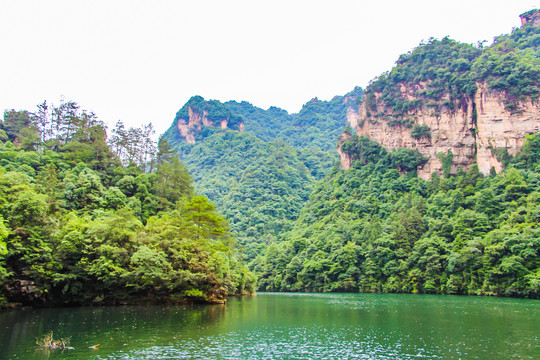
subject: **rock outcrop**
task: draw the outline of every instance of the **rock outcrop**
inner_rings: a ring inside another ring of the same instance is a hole
[[[188,113],[189,115],[187,119],[179,118],[177,123],[178,131],[181,136],[185,137],[186,141],[191,144],[195,143],[194,132],[193,130],[201,130],[201,119],[204,125],[209,123],[205,116],[207,115],[203,112],[202,116],[198,113],[193,111],[192,107],[188,107]]]
[[[338,144],[337,150],[340,156],[341,162],[341,168],[344,170],[348,170],[352,165],[352,157],[341,149],[341,144],[351,138],[351,134],[347,133],[348,132],[343,132],[339,141]]]
[[[185,138],[187,143],[192,144],[196,143],[196,135],[205,127],[218,127],[224,130],[229,129],[243,131],[244,126],[242,118],[240,116],[233,114],[220,103],[216,101],[207,102],[201,97],[194,97],[178,112],[175,120],[179,135]]]
[[[493,170],[499,172],[504,167],[496,155],[506,154],[515,155],[524,144],[528,134],[540,132],[540,102],[538,98],[538,80],[534,76],[535,67],[528,59],[522,64],[504,60],[500,62],[483,59],[479,66],[486,73],[490,72],[489,66],[507,67],[504,71],[500,70],[494,71],[491,79],[474,74],[462,75],[473,68],[474,57],[443,58],[457,49],[458,45],[447,39],[428,43],[425,51],[420,48],[402,56],[393,70],[381,76],[380,81],[368,89],[359,107],[350,107],[347,113],[348,122],[358,135],[364,135],[388,149],[412,148],[417,150],[429,160],[417,170],[419,176],[427,180],[433,172],[442,173],[444,160],[445,170],[455,174],[460,167],[465,170],[476,162],[481,173],[488,174]],[[532,10],[521,15],[522,24],[528,27],[520,34],[523,47],[525,35],[533,37],[527,44],[527,51],[538,51],[533,38],[539,33],[530,27],[540,27],[540,11]],[[498,50],[492,51],[489,56],[509,57],[508,52],[517,41],[510,36],[508,41],[496,44]],[[443,86],[440,80],[468,83],[468,87],[452,88]],[[339,149],[343,170],[351,167],[351,157]],[[519,82],[531,85],[520,94],[514,86]],[[519,65],[523,68],[530,67],[529,72],[511,70],[510,76],[508,67],[515,66],[519,70]],[[462,47],[463,53],[473,54],[475,50]],[[424,71],[421,76],[413,75],[412,71]],[[438,78],[437,72],[446,74],[446,78]],[[430,67],[423,67],[426,60]],[[338,146],[345,141],[345,136]]]
[[[522,26],[528,23],[530,23],[534,26],[540,26],[540,11],[538,10],[531,10],[531,11],[521,14],[520,17]]]
[[[416,126],[426,125],[430,130],[430,136],[412,137],[412,127],[399,123],[386,121],[394,115],[392,110],[379,106],[371,111],[385,115],[375,119],[369,116],[365,101],[360,104],[358,111],[351,108],[348,112],[348,122],[356,131],[357,135],[365,135],[388,149],[407,148],[415,148],[430,160],[422,167],[418,169],[418,176],[428,180],[433,172],[442,173],[443,165],[439,154],[447,155],[451,151],[453,158],[450,173],[456,173],[458,168],[466,169],[475,162],[483,174],[488,174],[493,167],[497,173],[502,169],[502,165],[495,155],[497,149],[504,148],[513,156],[524,143],[526,135],[540,131],[540,104],[529,100],[518,102],[518,109],[511,112],[505,108],[505,94],[488,90],[486,84],[477,84],[478,90],[473,98],[469,98],[460,102],[459,107],[452,109],[443,106],[436,109],[424,107],[406,115]],[[350,156],[339,149],[343,170],[350,167]],[[413,99],[412,94],[421,84],[412,89],[405,86],[400,87],[404,98]],[[376,93],[376,97],[381,95]]]

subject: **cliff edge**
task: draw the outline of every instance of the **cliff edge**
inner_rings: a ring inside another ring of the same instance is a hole
[[[540,112],[539,91],[540,67],[538,63],[538,44],[540,11],[534,10],[521,15],[523,26],[509,35],[497,37],[493,45],[485,49],[455,42],[447,38],[440,41],[432,39],[427,43],[400,57],[395,68],[381,76],[370,84],[358,108],[349,108],[347,119],[358,136],[364,135],[388,149],[413,148],[428,158],[428,162],[417,169],[419,176],[427,180],[433,172],[442,173],[444,159],[451,159],[450,173],[456,173],[459,168],[467,169],[471,164],[477,163],[480,171],[484,174],[502,170],[501,154],[514,155],[525,142],[525,136],[540,131]],[[339,149],[343,170],[351,167],[351,156]]]

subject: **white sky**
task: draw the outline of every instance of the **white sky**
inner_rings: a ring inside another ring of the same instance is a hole
[[[120,119],[132,127],[152,122],[160,134],[169,127],[178,109],[194,94],[209,99],[247,101],[259,107],[277,106],[296,113],[305,102],[316,96],[326,100],[345,93],[357,86],[365,87],[371,79],[391,68],[399,55],[408,51],[430,37],[441,38],[447,35],[458,41],[475,44],[480,40],[492,40],[494,36],[509,32],[520,25],[519,14],[537,7],[539,0],[456,0],[452,1],[420,0],[396,1],[374,0],[369,1],[333,0],[212,1],[64,0],[0,0],[0,110],[14,108],[34,111],[36,105],[44,100],[58,105],[61,96],[79,103],[84,109],[92,110],[110,126]]]

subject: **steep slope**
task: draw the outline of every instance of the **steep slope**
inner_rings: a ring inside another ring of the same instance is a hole
[[[540,78],[538,10],[522,14],[524,26],[511,34],[498,37],[491,47],[483,49],[446,39],[429,41],[399,59],[396,67],[370,84],[359,107],[350,109],[347,116],[352,129],[344,130],[338,148],[343,162],[317,184],[293,229],[252,261],[250,266],[259,276],[258,288],[270,291],[343,291],[432,293],[540,297],[540,219],[537,214],[540,191],[540,136],[537,132],[540,114],[538,103]]]
[[[346,124],[346,109],[356,102],[357,96],[361,95],[361,89],[357,88],[345,96],[337,96],[329,101],[312,100],[303,107],[299,114],[289,114],[284,110],[273,107],[267,110],[260,109],[246,102],[230,102],[206,101],[200,96],[193,97],[180,109],[172,125],[163,137],[173,144],[193,176],[195,188],[216,204],[218,210],[228,218],[232,229],[238,236],[238,243],[244,247],[246,257],[251,260],[267,245],[279,238],[284,231],[290,230],[302,207],[307,200],[315,182],[323,177],[338,158],[334,149],[336,139]]]
[[[443,179],[436,176],[430,181],[422,180],[411,173],[400,175],[392,159],[393,153],[364,137],[353,138],[344,144],[351,146],[354,141],[360,160],[350,169],[345,171],[336,168],[322,181],[317,184],[292,231],[284,234],[282,241],[272,244],[249,265],[259,277],[259,289],[269,291],[325,291],[395,292],[540,297],[540,219],[537,214],[540,195],[540,134],[529,137],[524,147],[501,174],[483,178],[474,164],[465,172]]]
[[[252,258],[267,244],[274,242],[282,232],[290,229],[312,190],[314,182],[324,173],[323,169],[331,167],[333,160],[326,153],[294,148],[282,142],[263,142],[252,134],[233,131],[228,131],[215,134],[193,147],[189,155],[183,158],[187,166],[192,172],[196,188],[216,204],[217,209],[228,218],[232,230],[237,233],[239,245],[243,246],[247,257]]]
[[[475,162],[483,174],[488,174],[492,170],[500,172],[503,164],[501,154],[515,154],[523,144],[526,135],[540,131],[540,104],[538,100],[540,83],[539,43],[540,29],[536,20],[539,16],[538,10],[523,14],[524,25],[510,34],[497,37],[493,45],[485,49],[458,43],[447,38],[439,41],[433,39],[399,58],[396,67],[381,76],[367,88],[364,98],[359,107],[349,112],[348,120],[358,135],[365,135],[390,149],[404,147],[417,149],[428,158],[428,162],[418,169],[418,175],[427,180],[434,171],[441,174],[446,166],[450,173],[456,173],[458,168],[466,169]],[[351,166],[349,157],[342,152],[342,165],[345,169]]]

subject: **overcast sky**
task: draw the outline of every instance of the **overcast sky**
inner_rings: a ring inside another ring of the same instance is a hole
[[[263,108],[277,106],[296,113],[312,97],[327,100],[346,93],[356,86],[365,87],[371,79],[392,67],[399,56],[431,37],[440,38],[447,36],[462,42],[475,44],[480,40],[492,41],[494,36],[509,32],[520,25],[519,14],[537,7],[540,0],[469,0],[440,1],[432,0],[386,1],[382,0],[360,1],[339,0],[205,1],[70,0],[60,1],[0,0],[0,110],[13,108],[33,110],[43,99],[58,105],[61,96],[79,103],[84,109],[92,110],[109,125],[121,120],[132,127],[152,122],[160,134],[169,127],[178,109],[194,94],[209,99],[246,101]]]

